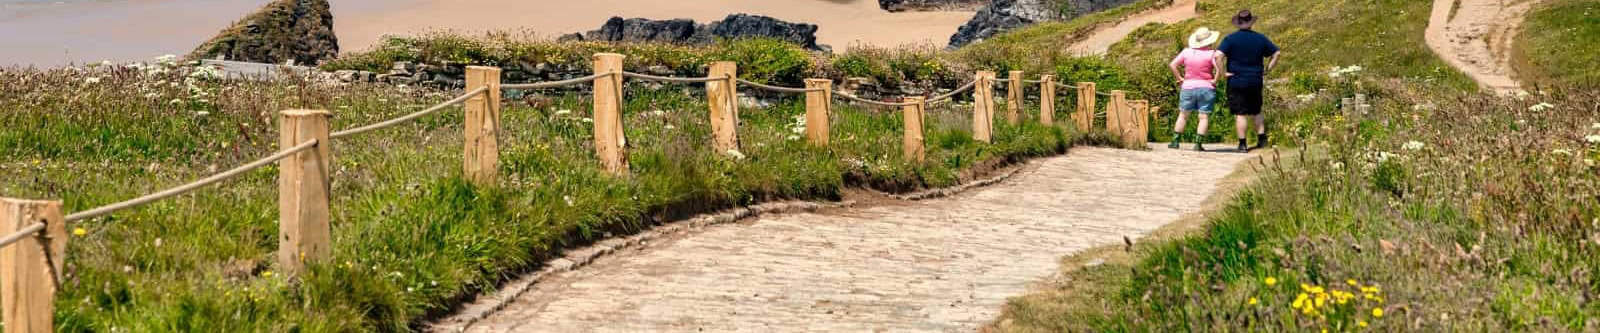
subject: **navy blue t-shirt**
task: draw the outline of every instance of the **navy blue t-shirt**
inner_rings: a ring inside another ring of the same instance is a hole
[[[1230,87],[1258,87],[1264,85],[1263,78],[1267,58],[1276,54],[1280,50],[1269,38],[1252,30],[1242,29],[1225,37],[1218,48],[1227,57],[1227,71],[1234,74],[1228,81]]]

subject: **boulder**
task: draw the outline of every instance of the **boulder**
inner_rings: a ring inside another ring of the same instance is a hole
[[[1132,3],[1136,0],[996,0],[979,10],[973,18],[965,24],[951,37],[949,47],[955,48],[986,39],[1010,30],[1040,22],[1069,19]]]
[[[816,44],[817,25],[801,23],[792,23],[765,16],[742,14],[733,14],[719,21],[715,21],[708,24],[699,24],[692,20],[686,19],[655,20],[649,19],[612,17],[598,29],[582,33],[574,33],[562,36],[558,40],[569,41],[639,42],[653,42],[698,45],[708,44],[720,38],[766,37],[792,42],[813,50],[827,50],[826,46]]]
[[[222,58],[228,60],[279,64],[290,62],[307,65],[314,65],[336,57],[339,50],[336,36],[333,31],[333,22],[328,0],[274,0],[258,11],[247,16],[198,47],[189,55],[189,59],[209,59]]]

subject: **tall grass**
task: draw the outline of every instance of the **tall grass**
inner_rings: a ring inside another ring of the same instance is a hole
[[[634,85],[627,90],[624,111],[632,176],[620,179],[603,173],[593,155],[589,98],[581,91],[535,93],[509,100],[503,116],[501,179],[497,187],[476,187],[460,179],[461,113],[456,107],[401,126],[334,142],[332,256],[298,278],[283,277],[272,259],[276,249],[275,166],[194,193],[69,226],[85,230],[69,242],[66,277],[57,296],[57,327],[65,331],[399,331],[448,309],[460,299],[534,266],[563,248],[709,210],[778,199],[832,200],[847,186],[870,186],[894,192],[956,184],[969,169],[1061,152],[1081,136],[1059,127],[999,125],[994,145],[969,140],[967,106],[930,108],[928,163],[909,163],[899,153],[899,112],[836,104],[830,148],[813,147],[799,138],[804,101],[792,98],[741,110],[741,158],[709,149],[710,132],[701,87]],[[0,79],[0,152],[1,192],[10,197],[63,200],[70,213],[174,186],[277,150],[276,113],[287,108],[331,109],[336,130],[407,114],[460,92],[390,86],[293,81],[275,82],[224,81],[175,64],[130,67],[4,69]]]

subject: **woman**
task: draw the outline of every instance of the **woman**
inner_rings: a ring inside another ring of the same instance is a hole
[[[1180,113],[1173,128],[1173,140],[1168,148],[1177,149],[1183,139],[1187,118],[1191,113],[1199,112],[1199,120],[1197,128],[1198,135],[1191,137],[1196,150],[1204,151],[1200,137],[1205,137],[1209,124],[1208,114],[1213,111],[1217,95],[1215,83],[1221,76],[1219,64],[1222,58],[1222,53],[1212,49],[1211,45],[1217,41],[1221,34],[1204,27],[1200,27],[1188,37],[1188,48],[1182,51],[1168,64],[1181,86],[1179,105]]]

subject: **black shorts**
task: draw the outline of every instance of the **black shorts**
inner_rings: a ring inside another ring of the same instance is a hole
[[[1263,96],[1263,86],[1245,87],[1228,86],[1226,95],[1231,113],[1235,115],[1257,115],[1262,112]]]

